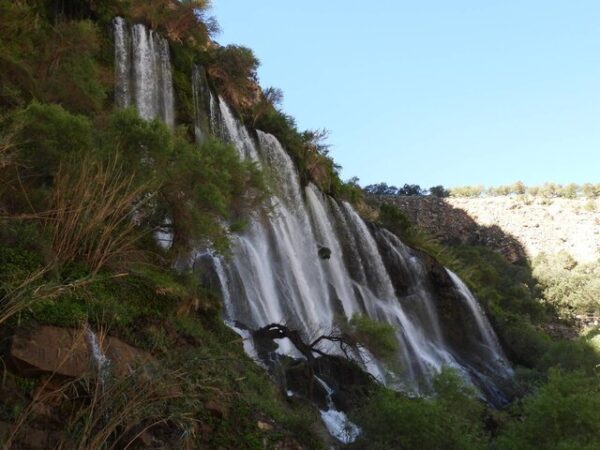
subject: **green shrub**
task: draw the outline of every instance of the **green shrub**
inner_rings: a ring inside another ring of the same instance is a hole
[[[373,354],[383,358],[393,355],[398,349],[398,345],[394,327],[388,324],[372,320],[366,316],[357,314],[353,316],[349,323],[350,327],[348,331],[352,338],[370,350]]]
[[[516,408],[517,419],[510,422],[499,438],[497,444],[497,449],[520,449],[524,450],[547,449],[597,449],[600,432],[600,422],[597,417],[600,406],[600,384],[597,376],[591,376],[578,372],[567,373],[556,370],[552,370],[547,384],[540,388],[537,393],[524,399],[522,406]]]
[[[600,355],[595,348],[590,345],[589,342],[583,339],[572,341],[561,341],[553,342],[540,361],[538,366],[540,370],[547,371],[552,368],[558,368],[564,371],[574,371],[579,370],[591,375],[595,374],[598,367],[600,367]]]
[[[483,406],[474,396],[472,391],[465,387],[463,383],[457,375],[448,371],[443,371],[433,383],[438,392],[434,398],[410,398],[384,388],[379,389],[370,399],[366,406],[356,413],[353,417],[362,427],[363,432],[356,443],[352,448],[380,450],[397,449],[486,449],[486,440],[482,424]]]
[[[598,300],[600,296],[600,262],[580,264],[565,252],[553,256],[541,255],[534,259],[534,275],[539,281],[544,300],[558,311],[562,317],[569,318],[575,315],[600,315],[600,304]]]
[[[61,161],[76,154],[81,154],[91,149],[93,144],[92,125],[87,117],[70,113],[61,106],[44,104],[35,102],[16,114],[14,126],[18,131],[16,138],[18,147],[20,151],[20,158],[32,173],[48,183],[56,172]]]

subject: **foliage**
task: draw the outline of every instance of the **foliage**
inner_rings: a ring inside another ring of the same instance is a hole
[[[93,133],[92,123],[87,117],[69,112],[61,106],[44,104],[34,102],[26,108],[14,113],[12,127],[15,131],[15,146],[19,149],[18,157],[25,169],[24,174],[26,179],[33,178],[39,180],[39,184],[50,185],[53,177],[57,171],[61,160],[66,160],[80,155],[92,147]]]
[[[509,422],[498,439],[497,445],[498,449],[513,449],[517,448],[525,450],[542,448],[547,449],[597,449],[600,426],[597,415],[600,405],[600,383],[597,375],[586,375],[580,372],[562,372],[558,370],[551,370],[548,383],[541,387],[537,393],[524,399],[522,403],[514,408],[513,413],[518,419]]]
[[[212,48],[209,52],[209,61],[207,66],[208,72],[214,82],[218,90],[223,93],[228,102],[236,111],[249,111],[260,99],[260,91],[257,85],[257,69],[259,65],[259,61],[251,50],[245,47],[234,45],[230,45],[223,47],[219,46]]]
[[[429,190],[430,195],[440,198],[449,197],[450,195],[450,191],[445,188],[441,185],[430,187]]]
[[[557,309],[561,316],[569,318],[575,315],[587,315],[596,316],[600,315],[600,262],[590,263],[578,263],[565,252],[554,256],[540,255],[534,259],[534,275],[537,279],[543,291],[543,299]]]
[[[371,397],[367,405],[356,413],[356,420],[361,424],[363,432],[356,443],[352,448],[360,448],[377,450],[422,448],[431,449],[485,449],[486,440],[481,420],[483,408],[472,392],[464,386],[461,379],[451,371],[445,370],[434,381],[436,396],[432,398],[410,398],[398,393],[382,388]]]
[[[155,185],[156,201],[151,211],[144,216],[150,228],[166,228],[172,230],[174,238],[174,251],[186,250],[190,245],[210,242],[219,250],[227,249],[227,230],[223,226],[224,220],[229,220],[231,226],[238,226],[245,212],[260,205],[266,196],[266,187],[263,177],[255,164],[249,161],[242,161],[232,146],[213,139],[206,140],[200,148],[188,141],[184,130],[179,130],[173,135],[161,121],[146,122],[132,108],[114,113],[102,145],[109,154],[114,148],[118,148],[124,157],[130,171]]]
[[[102,44],[99,27],[88,20],[57,21],[53,23],[47,18],[44,6],[34,1],[28,2],[15,2],[3,0],[0,3],[0,15],[3,19],[0,25],[0,60],[4,68],[0,73],[0,107],[7,108],[27,105],[33,98],[40,101],[58,103],[75,112],[88,113],[97,112],[104,104],[108,87],[105,69],[98,63]]]
[[[130,4],[125,11],[134,22],[142,22],[147,24],[152,28],[160,32],[173,42],[184,43],[188,46],[199,50],[204,48],[208,43],[210,36],[218,31],[218,26],[215,20],[206,14],[210,6],[210,0],[188,0],[184,1],[170,0],[156,0],[149,2],[142,0],[130,0]]]
[[[349,322],[349,329],[345,332],[350,335],[353,340],[365,346],[370,352],[379,357],[384,358],[393,354],[398,350],[398,345],[394,327],[388,324],[372,320],[366,316],[357,314],[353,316]]]
[[[105,164],[99,163],[90,158],[71,162],[71,167],[64,166],[58,169],[53,187],[50,211],[43,219],[43,225],[51,239],[54,256],[64,265],[77,261],[85,261],[93,276],[109,264],[115,265],[131,258],[139,232],[133,219],[146,187],[133,185],[134,175],[127,175],[120,164],[116,159]]]
[[[419,196],[426,195],[426,190],[422,189],[419,185],[411,184],[405,184],[401,187],[389,186],[385,183],[379,183],[366,186],[364,189],[365,193],[371,195],[394,196]],[[439,196],[441,197],[446,192],[442,186],[435,186],[430,189],[431,195]]]
[[[206,411],[199,413],[199,419],[213,425],[214,430],[205,448],[254,448],[251,443],[265,439],[269,442],[281,440],[291,435],[311,449],[321,449],[322,445],[315,432],[318,427],[319,419],[316,411],[305,404],[291,404],[284,399],[283,395],[271,381],[263,369],[257,365],[245,354],[237,336],[218,319],[210,320],[187,316],[181,316],[173,319],[172,323],[181,335],[194,342],[203,345],[193,345],[179,353],[169,352],[168,364],[172,367],[186,369],[190,374],[185,380],[190,392],[202,392],[203,398],[215,401],[231,410],[227,417],[217,421]],[[277,428],[281,427],[280,431],[266,438],[256,427],[257,416],[263,420],[272,420]],[[256,449],[265,448],[263,444],[256,444]]]
[[[455,197],[480,197],[484,190],[483,186],[465,186],[463,187],[456,187],[450,189],[450,196]]]
[[[563,198],[572,199],[581,197],[591,199],[600,197],[600,184],[586,183],[582,185],[571,183],[564,185],[548,182],[540,186],[526,186],[522,181],[518,181],[512,184],[508,185],[493,186],[486,189],[482,186],[463,186],[450,189],[450,195],[454,197],[504,196],[515,195],[521,196],[526,195],[533,197],[540,197],[548,199],[553,198]]]

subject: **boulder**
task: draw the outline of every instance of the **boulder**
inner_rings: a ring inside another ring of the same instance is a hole
[[[92,373],[97,369],[93,356],[92,348],[85,330],[72,329],[49,326],[42,326],[32,330],[19,329],[12,338],[9,357],[13,368],[20,374],[24,376],[35,376],[47,374],[53,374],[71,378],[75,378]],[[110,362],[111,373],[117,376],[124,376],[131,372],[134,367],[150,363],[154,361],[151,355],[139,349],[133,347],[116,338],[108,336],[98,342],[101,350]]]
[[[25,425],[18,428],[15,425],[4,422],[0,422],[0,439],[2,442],[6,439],[12,436],[13,440],[11,448],[17,448],[38,449],[42,450],[50,448],[53,448],[56,443],[51,435],[48,431],[36,429]]]

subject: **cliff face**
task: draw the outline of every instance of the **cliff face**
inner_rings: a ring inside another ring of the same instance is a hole
[[[564,251],[568,253],[579,262],[588,262],[597,260],[600,256],[600,200],[557,198],[553,199],[537,198],[497,197],[475,198],[453,198],[415,197],[377,197],[374,201],[393,204],[401,209],[411,220],[431,233],[440,236],[445,242],[456,242],[485,245],[504,254],[512,262],[525,256],[534,257],[540,253],[555,254]]]

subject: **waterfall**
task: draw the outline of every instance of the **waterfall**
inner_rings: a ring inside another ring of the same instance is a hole
[[[361,432],[360,428],[348,419],[345,413],[336,409],[332,399],[333,389],[323,380],[315,375],[315,378],[318,383],[322,386],[326,393],[327,410],[320,410],[321,417],[331,435],[343,443],[348,444],[352,443],[357,439]]]
[[[135,106],[141,117],[148,120],[160,118],[170,127],[174,127],[174,98],[168,41],[155,32],[147,29],[145,25],[139,24],[129,26],[123,18],[118,17],[113,20],[113,27],[115,47],[115,100],[118,107]]]
[[[302,186],[292,159],[274,136],[257,130],[250,132],[239,120],[223,99],[210,92],[203,69],[196,66],[191,76],[195,118],[194,129],[197,143],[201,143],[209,133],[232,144],[243,159],[255,162],[273,182],[273,195],[264,211],[253,211],[245,230],[231,236],[232,248],[230,258],[224,258],[204,250],[197,254],[211,259],[222,292],[225,322],[243,338],[245,351],[266,367],[278,357],[256,347],[251,332],[272,323],[281,323],[298,330],[308,342],[320,335],[335,332],[357,314],[393,326],[398,348],[391,361],[377,359],[369,348],[362,347],[351,351],[349,356],[381,382],[393,388],[418,393],[429,392],[433,377],[445,367],[452,367],[468,382],[478,387],[491,402],[502,403],[502,394],[495,384],[512,376],[512,371],[489,323],[473,295],[456,275],[442,269],[432,275],[431,264],[423,254],[406,246],[392,233],[365,222],[350,204],[329,197],[312,184]],[[174,124],[173,90],[167,41],[141,24],[130,26],[121,17],[114,20],[116,101],[119,107],[134,105],[145,119],[162,118],[170,127]],[[344,442],[339,430],[348,424],[353,441],[361,431],[331,405],[321,414],[331,433]],[[277,342],[277,354],[300,358],[300,354],[286,338]],[[320,350],[335,355],[343,354],[336,344],[322,340]],[[329,259],[322,259],[318,252],[325,247],[331,251]],[[331,401],[331,388],[318,379]]]
[[[104,385],[109,375],[110,369],[110,360],[104,353],[98,340],[97,336],[88,324],[85,324],[84,329],[86,337],[96,369],[101,384]]]
[[[131,104],[130,79],[131,44],[130,39],[130,35],[126,21],[120,17],[114,18],[115,61],[115,102],[118,107],[123,108]]]
[[[505,355],[501,348],[497,338],[483,310],[474,296],[462,280],[454,273],[450,270],[446,269],[456,287],[464,298],[476,322],[483,343],[492,359],[498,362],[500,367],[504,369],[505,374],[512,375],[512,369],[508,363]]]
[[[286,324],[301,331],[308,338],[336,330],[340,323],[360,314],[395,327],[398,347],[393,371],[385,362],[378,360],[365,348],[350,355],[375,377],[391,387],[418,392],[429,387],[431,379],[444,367],[453,367],[466,381],[476,385],[493,384],[496,377],[510,377],[510,367],[500,348],[490,325],[471,293],[448,272],[448,276],[455,288],[448,294],[456,297],[455,307],[460,320],[475,321],[478,330],[464,337],[470,348],[465,349],[447,334],[448,327],[461,325],[441,323],[439,311],[441,301],[420,256],[389,232],[369,226],[348,203],[335,201],[310,184],[302,189],[292,160],[274,136],[257,130],[255,140],[222,99],[215,97],[216,107],[210,107],[212,122],[221,122],[220,136],[233,144],[242,158],[256,161],[274,181],[274,191],[269,215],[256,210],[246,231],[233,236],[233,253],[230,260],[219,261],[221,277],[228,281],[223,286],[227,321],[245,330],[253,330],[274,322]],[[279,343],[278,353],[298,356],[287,339]],[[324,261],[317,256],[320,247],[329,247],[332,256]],[[335,354],[341,353],[332,343],[320,349]],[[494,389],[482,386],[486,394]]]

